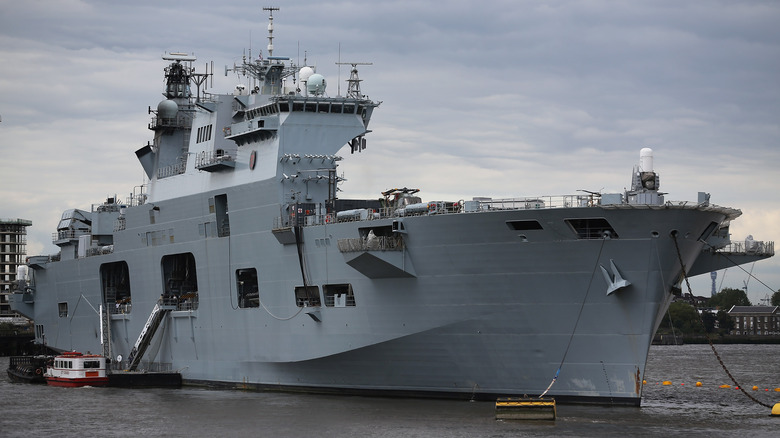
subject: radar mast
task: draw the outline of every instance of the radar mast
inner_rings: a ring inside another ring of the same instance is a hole
[[[365,97],[361,94],[360,85],[361,79],[359,79],[357,65],[371,65],[374,63],[366,62],[336,62],[337,65],[351,65],[352,67],[348,81],[347,98],[362,99]]]

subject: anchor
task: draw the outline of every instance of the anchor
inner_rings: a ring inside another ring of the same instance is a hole
[[[619,272],[613,260],[610,258],[610,265],[614,276],[610,275],[604,267],[600,266],[601,270],[608,285],[607,291],[607,295],[610,295],[614,292],[622,288],[630,285],[631,283],[623,278]]]

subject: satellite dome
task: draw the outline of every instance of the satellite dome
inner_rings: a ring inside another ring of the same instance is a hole
[[[326,86],[326,81],[324,77],[320,74],[315,73],[308,78],[307,89],[310,94],[317,95],[321,95],[325,92]]]
[[[159,103],[157,107],[158,117],[168,119],[175,118],[178,111],[178,105],[172,100],[164,100]]]
[[[308,66],[304,66],[306,67],[301,68],[299,72],[299,77],[300,81],[304,82],[308,81],[309,77],[314,74],[314,69]]]

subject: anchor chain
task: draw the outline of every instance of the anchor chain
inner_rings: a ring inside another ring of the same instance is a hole
[[[737,388],[747,397],[751,400],[760,405],[771,409],[773,406],[763,402],[757,399],[745,391],[742,385],[740,385],[728,369],[717,351],[709,335],[705,329],[704,333],[709,345],[718,361],[725,372]],[[693,295],[692,290],[681,254],[677,240],[677,234],[673,232],[672,236],[680,263],[683,277],[687,286],[689,294]],[[697,310],[698,319],[702,326],[706,327],[702,319],[701,315]]]

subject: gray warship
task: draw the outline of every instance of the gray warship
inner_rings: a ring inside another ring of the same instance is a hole
[[[28,257],[11,298],[13,309],[34,320],[36,341],[55,349],[102,352],[117,370],[180,371],[185,384],[305,392],[486,399],[547,393],[560,401],[639,405],[647,355],[655,332],[685,277],[773,256],[773,242],[730,242],[729,226],[742,212],[712,204],[704,192],[696,202],[665,202],[651,149],[643,148],[631,174],[631,189],[621,193],[587,193],[519,198],[424,201],[417,188],[377,188],[376,199],[338,198],[340,152],[365,153],[369,122],[379,103],[362,94],[357,62],[352,64],[345,96],[328,97],[325,78],[312,68],[273,54],[273,10],[270,14],[267,56],[228,67],[243,79],[242,85],[225,94],[207,92],[209,72],[195,73],[193,55],[166,53],[164,100],[150,110],[153,141],[134,152],[150,181],[125,199],[111,198],[86,210],[66,210],[52,238],[60,253]]]

